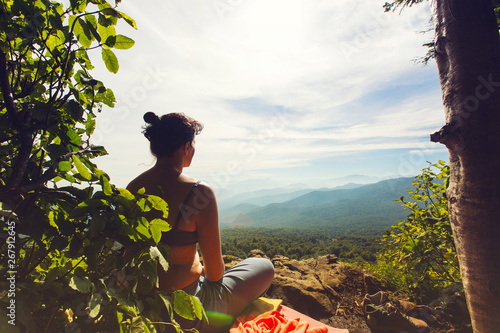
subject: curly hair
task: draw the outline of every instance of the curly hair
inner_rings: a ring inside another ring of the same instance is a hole
[[[181,146],[188,142],[192,143],[195,135],[199,134],[203,128],[202,124],[194,119],[182,113],[171,113],[158,117],[154,112],[147,112],[143,117],[145,122],[147,123],[142,132],[150,142],[150,148],[153,155],[157,157],[168,156],[172,156],[174,152],[178,150]]]

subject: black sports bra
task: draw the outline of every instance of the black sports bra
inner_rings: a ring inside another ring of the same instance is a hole
[[[179,246],[186,245],[190,245],[198,243],[197,231],[187,231],[178,229],[178,223],[182,217],[185,207],[187,204],[193,193],[195,188],[199,185],[201,181],[197,181],[193,186],[188,193],[184,201],[181,206],[177,217],[171,230],[170,230],[162,235],[161,242],[167,245],[175,245]]]

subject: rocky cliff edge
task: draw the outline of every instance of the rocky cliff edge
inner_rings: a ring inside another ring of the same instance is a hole
[[[363,301],[366,294],[374,294],[381,290],[386,291],[394,298],[399,298],[408,315],[424,320],[429,326],[431,332],[465,333],[469,331],[467,320],[465,301],[460,297],[454,297],[453,302],[436,309],[422,305],[418,306],[402,299],[396,291],[388,291],[386,287],[373,276],[361,270],[339,262],[337,257],[333,255],[326,255],[315,259],[295,260],[282,256],[276,256],[270,259],[275,267],[275,277],[270,288],[265,296],[282,300],[283,304],[307,315],[328,325],[339,328],[348,329],[350,333],[368,333],[372,332],[366,322],[366,315],[363,309]],[[227,269],[243,259],[231,256],[224,256]],[[263,251],[253,250],[246,256],[251,257],[267,257]]]

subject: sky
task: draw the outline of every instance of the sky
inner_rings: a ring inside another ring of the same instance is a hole
[[[399,13],[384,13],[382,6],[386,1],[290,0],[147,0],[124,0],[117,8],[136,20],[138,29],[134,30],[124,23],[117,27],[118,32],[135,40],[133,49],[115,51],[121,64],[118,74],[107,73],[98,52],[91,55],[95,66],[92,75],[113,90],[118,101],[114,109],[104,108],[98,117],[93,143],[105,146],[110,155],[96,159],[98,166],[109,174],[114,184],[124,187],[136,176],[154,165],[155,160],[149,151],[148,142],[141,133],[144,113],[152,110],[159,115],[172,112],[183,112],[202,122],[205,127],[196,140],[196,153],[192,166],[184,170],[187,175],[205,181],[217,191],[250,179],[254,185],[273,187],[300,183],[318,187],[327,180],[355,174],[383,178],[417,175],[428,161],[449,160],[445,146],[429,142],[429,135],[440,129],[445,121],[437,70],[434,61],[425,66],[413,62],[428,51],[421,45],[431,39],[432,33],[421,33],[433,27],[427,2]]]

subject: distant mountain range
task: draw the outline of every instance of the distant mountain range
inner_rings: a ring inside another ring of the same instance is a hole
[[[414,177],[384,180],[373,184],[364,185],[356,184],[348,184],[332,189],[323,188],[318,190],[281,188],[244,193],[222,201],[220,205],[220,218],[222,227],[263,227],[274,228],[282,227],[305,228],[314,228],[335,227],[341,230],[384,230],[403,219],[410,213],[403,209],[400,203],[394,201],[403,196],[407,197]]]
[[[349,175],[341,177],[325,179],[312,179],[305,182],[291,182],[286,185],[274,179],[251,179],[240,181],[230,182],[221,188],[215,186],[217,182],[213,183],[219,201],[226,200],[240,194],[256,192],[263,190],[270,190],[281,189],[287,191],[306,189],[313,190],[311,189],[326,188],[330,189],[349,184],[365,184],[374,183],[382,180],[382,178],[363,175]]]

